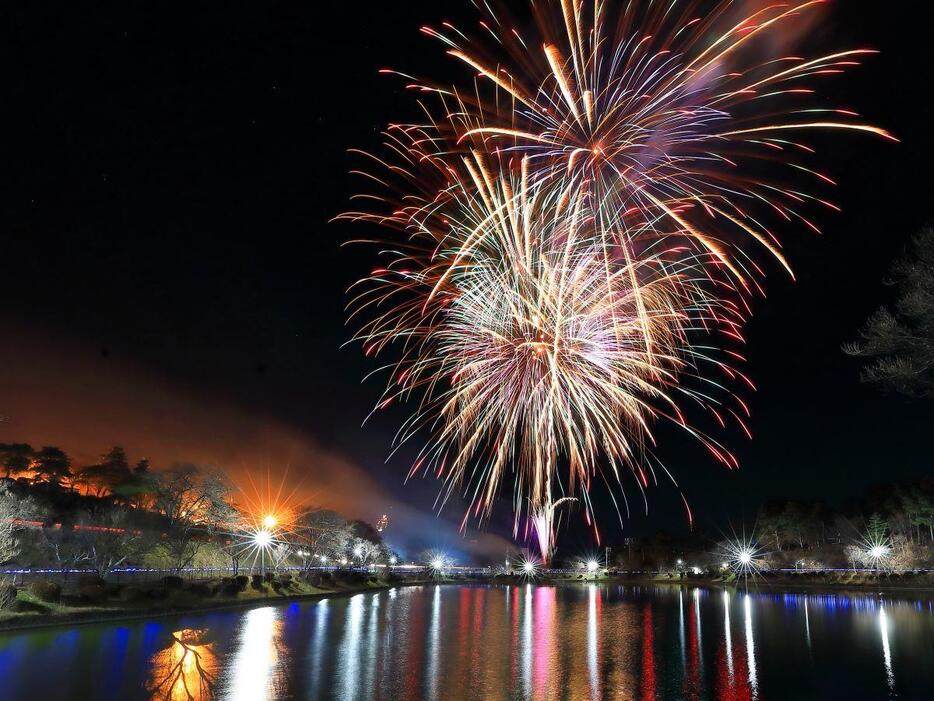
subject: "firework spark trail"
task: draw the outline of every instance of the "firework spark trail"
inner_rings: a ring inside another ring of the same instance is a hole
[[[578,497],[593,528],[590,493],[596,476],[615,488],[628,468],[642,491],[654,480],[652,424],[667,417],[694,435],[718,461],[736,468],[736,459],[713,438],[688,424],[681,405],[698,404],[723,428],[733,420],[748,434],[746,405],[727,391],[736,380],[753,386],[734,366],[751,295],[762,292],[761,250],[792,274],[771,220],[785,226],[795,221],[817,231],[806,210],[815,204],[835,210],[835,204],[787,183],[789,174],[832,185],[830,178],[805,162],[815,151],[794,135],[807,130],[845,130],[895,138],[852,113],[815,104],[814,81],[842,72],[874,52],[860,48],[816,57],[760,56],[766,40],[826,4],[826,0],[767,5],[736,18],[740,3],[723,2],[703,14],[697,1],[605,3],[598,0],[547,0],[534,6],[539,34],[525,36],[486,3],[475,3],[483,16],[477,39],[448,23],[422,31],[444,43],[448,54],[474,72],[473,86],[444,86],[407,76],[410,87],[439,101],[422,124],[394,124],[385,131],[386,156],[364,155],[376,169],[359,172],[379,187],[377,193],[358,196],[364,208],[339,217],[394,229],[402,234],[382,245],[388,262],[361,283],[350,304],[367,355],[398,348],[389,386],[378,407],[414,398],[417,408],[396,437],[401,444],[423,430],[430,435],[411,473],[433,471],[444,483],[440,505],[459,489],[471,504],[465,518],[487,516],[505,478],[512,477],[516,530],[524,508],[551,536],[555,503],[566,496]]]

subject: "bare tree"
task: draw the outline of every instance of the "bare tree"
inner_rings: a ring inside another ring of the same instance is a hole
[[[206,472],[191,464],[178,464],[160,474],[153,503],[154,509],[165,517],[167,529],[161,546],[175,570],[181,570],[191,563],[206,538],[217,531],[224,522],[230,520],[234,512],[228,501],[231,490],[224,476],[216,472]]]
[[[380,544],[368,539],[360,538],[356,538],[353,542],[353,554],[355,563],[364,564],[369,564],[382,558],[385,554],[385,548]]]
[[[896,262],[891,271],[892,279],[887,282],[897,288],[898,296],[893,309],[881,308],[870,317],[856,341],[844,346],[844,351],[851,355],[869,359],[861,374],[862,381],[893,389],[910,396],[934,397],[934,228],[925,228],[913,238],[910,255]]]
[[[306,545],[312,557],[326,557],[330,559],[336,559],[345,555],[349,549],[352,539],[352,534],[350,526],[347,521],[334,511],[312,507],[307,509],[298,516],[296,530]]]
[[[18,535],[27,525],[23,522],[37,518],[38,508],[33,500],[18,493],[7,484],[0,483],[0,564],[8,562],[18,556],[21,550]]]
[[[135,526],[125,511],[116,509],[111,509],[83,519],[74,526],[74,543],[70,547],[77,549],[76,560],[77,564],[82,564],[96,571],[101,578],[105,578],[115,569],[135,562],[152,547],[153,537]]]

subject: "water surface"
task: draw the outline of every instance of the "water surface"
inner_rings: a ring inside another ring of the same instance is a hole
[[[684,700],[934,699],[934,609],[930,600],[856,595],[777,595],[675,587],[641,587],[576,584],[563,586],[422,586],[237,611],[0,635],[0,697],[3,701],[177,699],[260,701],[265,699],[458,700],[569,699]]]

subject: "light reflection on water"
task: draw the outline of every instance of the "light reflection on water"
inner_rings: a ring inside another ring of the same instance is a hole
[[[506,700],[599,699],[735,701],[830,698],[863,699],[934,699],[934,614],[929,600],[882,600],[875,596],[777,595],[669,587],[632,587],[589,585],[525,586],[442,586],[410,587],[295,604],[153,622],[80,627],[0,636],[0,697],[6,701],[60,699],[271,701],[278,699],[447,700],[499,699]]]
[[[247,611],[243,614],[244,620],[238,641],[237,649],[234,655],[220,695],[226,701],[251,701],[278,697],[278,678],[281,666],[279,658],[279,638],[282,628],[279,609],[272,607],[264,607]]]
[[[169,701],[206,701],[214,697],[216,668],[216,656],[213,649],[215,644],[208,641],[208,632],[204,630],[188,629],[172,632],[169,646],[156,653],[152,659],[150,677],[146,685],[153,699]]]

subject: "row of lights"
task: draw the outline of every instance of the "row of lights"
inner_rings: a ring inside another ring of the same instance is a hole
[[[261,548],[269,548],[273,542],[273,530],[277,524],[276,517],[267,514],[262,521],[262,528],[256,531],[253,537],[255,544]],[[736,554],[736,563],[741,570],[749,570],[753,564],[754,556],[753,551],[747,548],[743,548]],[[891,551],[885,544],[874,544],[867,550],[867,554],[873,561],[878,562],[889,556]],[[443,556],[437,556],[429,562],[431,569],[441,572],[446,564]],[[531,576],[535,574],[537,568],[534,562],[527,559],[522,566],[524,574]],[[589,573],[595,573],[599,567],[599,563],[592,559],[583,564]],[[363,551],[361,547],[357,546],[352,553],[357,557],[362,557]],[[389,565],[397,565],[397,559],[394,555],[389,558]],[[323,564],[329,560],[324,554],[318,557]],[[700,568],[695,566],[691,568],[693,573],[700,574]],[[679,568],[684,565],[684,561],[679,558],[676,563]],[[729,568],[730,562],[725,562],[721,565],[724,570]],[[341,565],[347,565],[348,561],[345,557],[339,561]],[[299,551],[300,556],[308,556],[307,552]]]
[[[265,549],[271,547],[274,540],[274,529],[278,522],[274,515],[266,515],[262,520],[262,527],[254,532],[252,539],[254,543],[258,548]],[[363,553],[362,547],[358,546],[354,548],[353,554],[357,557],[362,557]],[[318,555],[317,558],[323,563],[329,562],[327,555]],[[390,556],[388,564],[393,565],[397,564],[397,558],[394,556]],[[341,558],[338,562],[342,565],[348,565],[348,558]],[[301,550],[297,553],[303,557],[308,557],[310,553]]]

